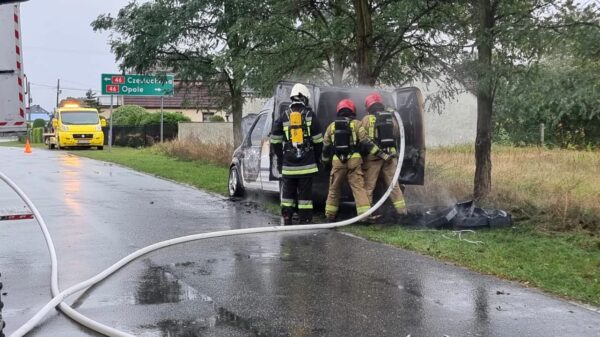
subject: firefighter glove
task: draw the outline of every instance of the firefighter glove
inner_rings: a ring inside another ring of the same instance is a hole
[[[384,152],[381,152],[379,156],[381,158],[385,161],[389,160],[391,157],[390,155]]]

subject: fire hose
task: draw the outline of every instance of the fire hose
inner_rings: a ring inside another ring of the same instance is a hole
[[[78,323],[90,329],[106,336],[123,337],[134,337],[134,335],[118,330],[95,321],[81,314],[69,306],[64,300],[74,294],[97,284],[130,262],[150,252],[170,246],[187,242],[218,237],[275,232],[329,229],[346,226],[355,223],[368,217],[376,211],[386,201],[397,182],[401,171],[405,148],[404,126],[399,115],[396,111],[395,116],[398,122],[400,131],[400,150],[398,154],[398,162],[392,183],[380,199],[366,212],[349,219],[333,223],[289,226],[274,226],[220,231],[190,235],[159,242],[140,249],[123,258],[100,273],[82,282],[61,291],[58,286],[58,266],[55,248],[45,222],[39,211],[22,190],[10,179],[0,171],[0,178],[12,188],[32,211],[41,229],[47,244],[51,260],[51,291],[53,298],[22,326],[12,333],[9,337],[19,337],[23,336],[33,329],[53,308],[58,307],[66,315]]]

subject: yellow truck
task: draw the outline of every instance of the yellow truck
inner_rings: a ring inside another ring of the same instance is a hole
[[[72,147],[84,147],[86,148],[95,147],[99,150],[103,150],[104,140],[104,135],[102,129],[106,124],[105,119],[100,119],[98,110],[91,108],[86,108],[82,107],[77,103],[65,103],[64,105],[56,109],[53,117],[51,121],[51,132],[44,134],[44,141],[49,149],[58,149]]]

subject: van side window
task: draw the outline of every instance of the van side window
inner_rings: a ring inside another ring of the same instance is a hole
[[[267,114],[262,114],[264,115],[259,116],[258,121],[255,123],[254,127],[251,132],[250,139],[250,145],[253,146],[260,146],[263,134],[263,132],[265,125],[265,121]]]

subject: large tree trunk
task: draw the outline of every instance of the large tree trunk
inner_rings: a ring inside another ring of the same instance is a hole
[[[491,0],[478,0],[478,7],[479,29],[477,40],[478,56],[478,81],[477,104],[477,130],[475,146],[475,152],[476,168],[474,180],[474,196],[475,200],[480,201],[486,197],[491,192],[491,173],[492,169],[491,154],[491,145],[493,94],[493,72],[492,63],[493,35],[492,30],[494,23]]]
[[[343,56],[340,54],[342,53],[338,53],[334,55],[333,60],[333,71],[332,82],[333,86],[343,86],[343,80],[345,69],[344,65],[343,64]]]
[[[375,83],[375,79],[372,75],[370,64],[370,49],[371,47],[370,42],[373,32],[371,14],[367,0],[354,0],[354,5],[356,13],[356,22],[357,48],[356,61],[358,81],[359,85],[366,85],[373,86]]]
[[[233,121],[233,128],[234,144],[234,148],[240,145],[243,139],[242,131],[241,127],[242,123],[242,117],[244,98],[242,92],[241,86],[235,85],[231,90],[231,97],[232,99],[231,106]]]

